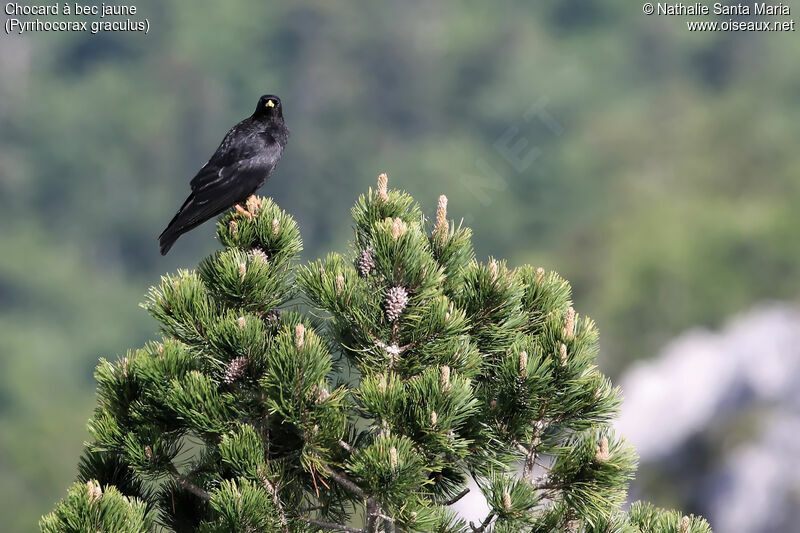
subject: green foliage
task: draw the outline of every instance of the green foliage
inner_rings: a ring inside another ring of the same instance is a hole
[[[416,499],[420,490],[424,490],[428,482],[426,474],[429,468],[424,459],[416,449],[415,442],[408,437],[391,435],[382,435],[377,437],[373,443],[358,450],[346,464],[347,470],[365,491],[377,498],[394,511],[400,508],[411,500]]]
[[[577,516],[585,517],[587,524],[593,525],[606,518],[613,515],[614,510],[625,501],[625,483],[633,475],[636,459],[631,449],[625,446],[623,442],[606,435],[599,437],[593,433],[576,435],[567,441],[550,469],[550,478],[552,485],[563,490],[565,503],[576,511]]]
[[[262,532],[277,531],[281,524],[280,518],[271,495],[263,488],[258,486],[253,482],[242,478],[235,480],[225,480],[212,494],[210,506],[212,511],[218,518],[202,525],[199,531],[210,532],[257,531]]]
[[[113,486],[101,487],[96,481],[92,480],[83,483],[75,483],[64,500],[58,504],[53,512],[42,518],[40,528],[45,533],[86,533],[100,531],[107,533],[144,533],[151,530],[152,523],[145,515],[145,502],[125,497]]]
[[[268,199],[247,202],[252,216],[229,212],[217,225],[224,249],[203,260],[196,272],[181,271],[150,290],[145,307],[160,323],[166,337],[111,363],[102,359],[97,368],[98,406],[88,425],[93,438],[81,461],[81,480],[99,479],[108,484],[110,515],[119,522],[135,511],[142,529],[157,519],[166,529],[183,532],[346,530],[352,523],[363,531],[427,532],[612,531],[667,533],[672,519],[689,524],[686,533],[706,531],[699,520],[637,506],[629,517],[619,512],[637,462],[633,452],[608,426],[619,405],[619,392],[596,367],[597,332],[593,322],[574,313],[569,284],[556,274],[525,266],[515,270],[498,260],[475,261],[468,230],[446,220],[446,199],[442,198],[434,227],[428,228],[415,201],[405,193],[387,190],[384,177],[376,190],[360,197],[354,209],[355,238],[349,255],[334,254],[296,269],[293,265],[301,245],[295,222]],[[86,513],[96,499],[80,484],[54,514],[43,519],[43,530],[58,518],[81,527],[97,519]],[[463,496],[469,478],[475,479],[489,506],[481,524],[466,525],[447,507]],[[316,320],[285,308],[298,291],[318,308]],[[336,371],[347,381],[334,383]]]
[[[637,527],[643,533],[651,533],[673,531],[680,533],[710,533],[711,529],[708,523],[703,519],[694,515],[688,516],[682,515],[676,511],[666,510],[656,508],[649,504],[640,502],[636,502],[631,506],[630,515],[630,522]]]

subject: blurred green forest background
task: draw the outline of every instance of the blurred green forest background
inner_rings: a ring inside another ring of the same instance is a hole
[[[188,181],[211,154],[229,127],[250,113],[261,93],[280,94],[292,136],[277,172],[264,190],[299,220],[309,259],[343,247],[351,231],[349,209],[356,197],[386,170],[392,187],[409,190],[432,215],[438,193],[448,194],[451,214],[473,227],[479,257],[495,256],[556,269],[573,283],[577,310],[595,318],[601,331],[602,365],[614,376],[632,360],[647,357],[677,332],[694,325],[711,325],[763,299],[796,300],[800,291],[800,179],[800,74],[797,33],[689,33],[681,17],[645,17],[640,5],[621,0],[587,3],[579,0],[379,3],[307,0],[283,3],[137,0],[138,18],[150,18],[151,33],[43,33],[0,37],[0,465],[0,511],[6,532],[29,531],[71,483],[94,400],[93,368],[100,356],[113,358],[157,335],[155,323],[138,306],[148,286],[166,272],[193,265],[216,247],[211,222],[181,239],[167,258],[159,257],[156,237],[188,193]]]

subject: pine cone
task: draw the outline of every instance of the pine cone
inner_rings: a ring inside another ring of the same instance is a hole
[[[357,266],[360,273],[362,277],[367,277],[375,267],[375,261],[374,263],[373,253],[371,248],[367,248],[363,250],[358,260]]]
[[[223,381],[224,383],[229,385],[241,378],[244,374],[248,365],[248,359],[244,356],[239,356],[232,360],[227,367]]]
[[[396,321],[402,313],[406,307],[408,302],[408,291],[403,287],[392,287],[387,292],[384,299],[386,318],[391,322]]]
[[[267,263],[270,261],[266,253],[262,249],[258,248],[253,248],[248,252],[253,259],[254,260],[258,260]]]

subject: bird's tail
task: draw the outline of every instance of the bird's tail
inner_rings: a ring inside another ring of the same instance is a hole
[[[177,240],[182,233],[174,231],[173,227],[169,226],[162,233],[159,237],[160,252],[162,256],[167,254],[173,245]]]
[[[203,220],[187,220],[187,215],[194,200],[194,193],[187,198],[187,199],[165,229],[159,236],[160,254],[165,256],[177,240],[182,234],[187,232],[203,222]]]
[[[165,255],[180,236],[223,212],[238,201],[242,201],[248,195],[240,195],[238,190],[232,190],[217,196],[212,201],[203,197],[198,198],[194,192],[190,195],[159,237],[161,254]]]

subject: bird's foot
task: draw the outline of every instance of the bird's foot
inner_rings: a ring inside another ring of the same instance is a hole
[[[248,218],[250,220],[254,219],[253,218],[253,214],[238,204],[235,204],[234,207],[237,213]]]
[[[263,208],[262,203],[259,198],[255,195],[251,195],[246,201],[246,205],[247,209],[251,214],[255,215]]]

